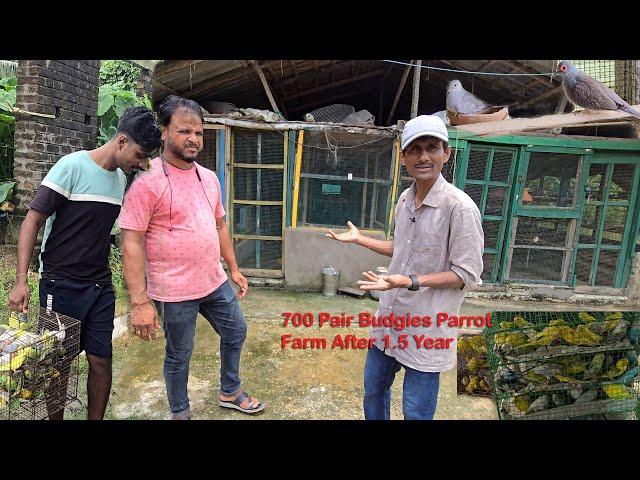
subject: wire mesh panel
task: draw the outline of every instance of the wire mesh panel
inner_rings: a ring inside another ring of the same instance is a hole
[[[517,158],[517,148],[497,147],[470,143],[464,183],[464,190],[478,206],[482,217],[485,244],[483,257],[484,269],[481,277],[485,283],[494,283],[498,281],[500,262],[502,256],[503,242],[508,222],[507,212],[511,201],[512,184],[515,174]]]
[[[640,103],[640,60],[573,60],[574,65],[585,73],[600,81],[613,90],[630,104],[635,105]]]
[[[526,177],[523,189],[521,203],[514,221],[512,244],[507,278],[511,280],[570,284],[571,280],[570,271],[575,248],[575,231],[577,223],[575,217],[579,216],[579,203],[580,199],[578,185],[580,178],[579,173],[582,163],[582,156],[567,152],[529,151],[526,160]]]
[[[484,330],[487,343],[489,368],[492,376],[492,385],[500,419],[637,419],[638,393],[633,386],[638,380],[638,362],[640,326],[640,315],[636,312],[492,312],[492,325]]]
[[[232,180],[233,196],[233,235],[236,255],[240,268],[251,269],[282,270],[283,213],[284,205],[283,199],[285,184],[285,142],[287,135],[276,131],[269,132],[234,129],[233,134],[232,154],[233,160]]]
[[[515,280],[531,280],[559,282],[563,281],[563,267],[566,255],[571,255],[571,249],[567,246],[570,242],[568,235],[569,224],[574,220],[564,219],[525,217],[520,217],[517,224],[510,270],[509,278]]]
[[[530,154],[525,187],[528,193],[525,205],[534,206],[563,207],[571,207],[576,205],[577,201],[576,183],[580,156],[562,153],[534,152]]]
[[[580,285],[622,287],[625,281],[621,276],[625,266],[624,254],[629,241],[633,242],[634,238],[630,234],[634,216],[634,205],[632,200],[637,193],[638,165],[627,162],[599,162],[593,159],[588,168],[584,191],[584,204],[578,232],[579,251],[577,252],[575,268],[576,284]]]
[[[78,355],[80,351],[80,322],[70,317],[40,308],[37,316],[30,319],[27,315],[12,313],[5,323],[0,324],[0,419],[24,419],[41,420],[63,409],[69,403],[77,399],[78,369]]]
[[[300,191],[298,199],[298,225],[343,226],[349,221],[362,228],[383,229],[387,227],[391,196],[391,189],[393,180],[394,136],[365,134],[356,134],[331,130],[305,132],[300,179]]]
[[[205,129],[203,137],[203,150],[198,154],[197,161],[199,164],[215,172],[217,171],[218,149],[218,130],[212,129]]]

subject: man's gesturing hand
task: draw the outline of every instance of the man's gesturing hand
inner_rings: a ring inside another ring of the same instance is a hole
[[[361,236],[360,232],[351,221],[347,222],[349,229],[349,231],[343,233],[337,234],[333,231],[329,229],[327,234],[326,232],[326,236],[342,242],[351,243],[357,243]]]
[[[371,271],[363,272],[364,277],[368,280],[359,280],[357,283],[362,290],[375,290],[384,291],[396,288],[409,288],[412,284],[411,279],[404,275],[398,274],[381,276]]]

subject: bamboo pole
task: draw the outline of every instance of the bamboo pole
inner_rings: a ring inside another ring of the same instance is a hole
[[[412,65],[407,65],[404,72],[398,87],[398,89],[388,116],[386,124],[389,124],[394,114],[399,100],[402,92],[406,83],[410,70],[411,72]],[[410,63],[414,63],[412,59]]]
[[[421,70],[422,60],[417,60],[416,64],[414,68],[413,87],[411,114],[410,118],[415,118],[417,115],[419,99],[420,81],[420,76]]]

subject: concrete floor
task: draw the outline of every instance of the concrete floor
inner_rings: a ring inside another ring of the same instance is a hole
[[[201,419],[362,419],[363,371],[366,350],[282,350],[280,341],[282,333],[290,333],[302,336],[325,336],[331,338],[336,334],[354,334],[360,337],[367,337],[367,329],[357,327],[328,329],[283,327],[282,311],[307,311],[316,313],[324,311],[334,314],[356,314],[361,311],[375,312],[378,303],[369,298],[359,299],[343,296],[326,298],[317,293],[297,293],[253,288],[241,304],[248,326],[248,335],[242,352],[241,373],[244,389],[268,404],[265,411],[253,417],[218,407],[219,365],[219,338],[204,318],[198,318],[195,349],[191,360],[189,390],[193,418]],[[114,383],[106,418],[119,419],[167,419],[168,411],[162,368],[164,353],[164,340],[162,335],[153,343],[146,343],[127,333],[114,342]],[[498,419],[492,399],[456,394],[456,370],[442,373],[436,419],[472,419],[485,420]],[[570,305],[539,302],[532,303],[508,301],[470,299],[463,304],[461,314],[485,315],[489,310],[571,310]],[[403,370],[397,375],[392,392],[392,419],[402,419],[401,401]],[[68,418],[83,418],[82,407],[68,410]]]

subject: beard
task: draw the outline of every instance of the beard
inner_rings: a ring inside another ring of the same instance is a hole
[[[197,158],[199,151],[194,155],[187,155],[184,150],[179,147],[175,144],[170,141],[166,145],[166,149],[170,151],[174,155],[179,158],[179,159],[188,163],[193,163]],[[195,148],[197,149],[197,145]]]

